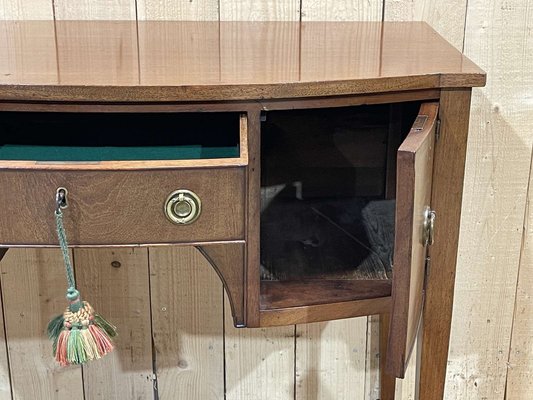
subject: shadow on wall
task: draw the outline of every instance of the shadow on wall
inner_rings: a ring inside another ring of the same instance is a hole
[[[136,398],[150,398],[157,392],[160,399],[169,398],[205,399],[216,398],[251,398],[262,392],[265,397],[292,398],[295,389],[310,400],[336,400],[340,391],[350,387],[364,395],[366,372],[370,371],[377,377],[379,335],[374,320],[368,342],[372,348],[367,351],[367,318],[340,321],[332,324],[315,324],[263,329],[237,329],[232,326],[229,303],[217,275],[198,250],[192,247],[160,247],[155,248],[89,249],[75,249],[73,253],[78,284],[82,295],[99,312],[117,325],[119,332],[114,353],[84,367],[59,367],[53,360],[50,343],[45,334],[47,322],[66,307],[64,274],[60,251],[56,249],[10,249],[0,264],[8,365],[5,352],[0,352],[0,388],[9,389],[10,381],[14,392],[46,398],[45,393],[97,393],[107,398],[124,396],[123,391],[127,389]],[[367,365],[366,356],[371,350],[373,360]]]
[[[492,80],[503,79],[489,72],[487,85],[494,93],[487,93],[489,89],[474,89],[473,94],[464,187],[451,339],[447,372],[446,393],[453,397],[475,392],[481,396],[494,390],[493,376],[497,376],[508,369],[508,358],[500,356],[502,349],[508,349],[511,332],[525,204],[533,138],[517,130],[526,127],[526,103],[496,103],[507,89]],[[475,346],[464,338],[485,338]],[[523,93],[512,96],[528,96],[525,88]]]

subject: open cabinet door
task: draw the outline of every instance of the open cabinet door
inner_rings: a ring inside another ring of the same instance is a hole
[[[407,364],[417,333],[424,300],[424,288],[427,247],[429,241],[427,223],[431,216],[430,208],[434,149],[436,134],[438,103],[424,103],[408,135],[398,150],[397,163],[396,213],[395,228],[395,243],[393,261],[392,310],[387,359],[387,372],[399,378],[404,377]]]

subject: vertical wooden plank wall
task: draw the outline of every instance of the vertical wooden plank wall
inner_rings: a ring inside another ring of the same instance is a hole
[[[22,0],[15,0],[11,1],[5,0],[0,1],[0,20],[50,20],[54,19],[53,4],[51,0],[34,0],[30,1]]]
[[[219,18],[219,4],[218,0],[204,0],[186,1],[164,0],[159,1],[149,0],[137,0],[137,10],[138,20],[167,20],[210,21],[217,21]]]
[[[532,340],[533,324],[533,283],[533,159],[530,174],[527,205],[525,214],[524,235],[522,245],[517,292],[512,335],[506,391],[507,399],[520,400],[529,400],[533,391],[533,344]]]
[[[435,0],[385,0],[384,21],[426,21],[447,40],[460,50],[462,50],[464,38],[465,19],[467,10],[467,0],[447,0],[446,2]]]
[[[76,2],[75,6],[67,0],[53,0],[54,15],[56,20],[135,20],[136,14],[135,0],[116,0],[111,2],[106,0],[81,0]]]
[[[486,87],[473,92],[467,162],[466,167],[453,323],[446,391],[447,398],[475,399],[504,399],[509,367],[509,353],[524,221],[524,215],[533,141],[533,110],[530,103],[533,75],[530,67],[533,60],[533,3],[529,1],[497,1],[469,0],[466,16],[464,52],[489,73]]]
[[[340,400],[359,399],[364,399],[366,394],[365,386],[367,354],[366,350],[367,346],[367,317],[324,323],[306,324],[297,326],[296,335],[296,399],[305,400],[314,398],[319,399],[336,399]]]
[[[225,359],[226,381],[226,400],[264,399],[275,400],[294,399],[294,377],[295,349],[294,326],[265,329],[237,329],[233,327],[230,313],[229,303],[226,298],[225,307]]]
[[[302,0],[301,3],[302,17],[302,21],[357,21],[379,21],[382,19],[383,7],[383,0],[365,0],[361,1],[357,0]]]
[[[151,248],[149,258],[152,323],[157,396],[157,400],[192,399],[218,400],[224,398],[224,346],[223,295],[222,284],[215,272],[196,248],[188,247]]]
[[[266,20],[275,21],[298,21],[300,18],[300,0],[264,0],[260,1],[240,0],[219,0],[220,14],[220,21],[262,21]]]
[[[378,400],[379,336],[375,317],[291,327],[256,330],[238,330],[232,327],[220,282],[209,265],[194,248],[154,249],[75,250],[75,264],[88,297],[126,329],[126,337],[118,342],[119,352],[103,362],[106,372],[93,367],[58,369],[49,359],[49,344],[42,332],[48,318],[64,308],[64,288],[60,255],[56,250],[11,250],[0,265],[0,275],[7,349],[0,339],[0,399],[116,398],[121,399],[331,399]],[[524,214],[532,154],[533,112],[531,106],[533,51],[533,5],[531,0],[453,0],[446,2],[431,0],[237,0],[157,1],[153,0],[81,1],[74,3],[63,0],[0,0],[0,19],[206,20],[211,21],[252,20],[424,20],[488,72],[488,87],[474,90],[450,353],[445,399],[479,400],[530,399],[532,388],[533,331],[531,298],[533,217],[530,206]],[[151,51],[158,32],[146,32],[139,25],[139,43],[123,43],[121,38],[106,38],[105,32],[97,33],[89,45],[119,46],[126,51]],[[411,363],[405,382],[398,381],[397,399],[415,399],[416,363]],[[151,81],[150,66],[141,66],[137,76],[124,76],[116,65],[116,79]],[[77,71],[59,71],[46,64],[60,79],[75,82]],[[68,52],[68,37],[76,32],[57,32]],[[213,52],[200,43],[193,46],[208,56]],[[1,32],[0,37],[10,40],[17,32]],[[201,293],[191,289],[199,284],[208,289]],[[122,264],[118,269],[110,266],[113,260]],[[113,295],[114,286],[123,293]],[[50,55],[51,66],[57,55]]]
[[[89,249],[74,249],[74,258],[76,266],[76,277],[79,289],[86,300],[100,313],[119,328],[119,336],[115,339],[116,351],[97,363],[92,363],[83,367],[83,379],[85,399],[150,399],[153,394],[153,373],[152,336],[150,312],[150,302],[146,301],[149,297],[148,262],[147,249],[103,249],[96,251]],[[65,280],[59,277],[58,281],[61,283]]]
[[[35,398],[50,399],[83,399],[83,384],[81,367],[77,366],[63,368],[56,364],[52,356],[52,346],[45,333],[48,320],[63,312],[67,305],[65,297],[66,287],[61,252],[51,250],[21,249],[13,252],[9,251],[0,264],[4,321],[8,351],[9,369],[13,399],[22,400]],[[2,386],[8,383],[3,381]]]

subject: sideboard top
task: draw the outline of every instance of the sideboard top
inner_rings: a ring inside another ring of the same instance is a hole
[[[387,92],[435,88],[484,86],[486,74],[424,22],[179,22],[147,21],[2,21],[0,25],[0,101],[134,102],[248,100],[289,98]]]

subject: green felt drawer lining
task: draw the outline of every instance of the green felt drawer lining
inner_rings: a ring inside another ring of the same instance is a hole
[[[232,158],[239,157],[239,146],[223,147],[180,146],[134,147],[83,147],[61,146],[41,146],[19,145],[4,145],[0,147],[0,160],[56,161],[119,161],[142,160],[175,160],[198,159],[225,158]]]

